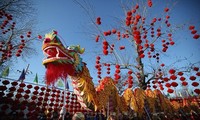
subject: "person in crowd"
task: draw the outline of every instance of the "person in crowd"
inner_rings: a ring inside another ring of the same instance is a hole
[[[38,116],[38,120],[46,120],[47,119],[44,111],[40,111]]]
[[[73,115],[72,120],[85,120],[85,118],[84,114],[80,112],[77,112]]]
[[[57,120],[59,116],[58,112],[56,111],[54,111],[52,115],[51,120]]]
[[[69,112],[66,112],[64,120],[71,120],[71,116]]]

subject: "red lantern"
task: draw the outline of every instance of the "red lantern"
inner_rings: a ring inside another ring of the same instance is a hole
[[[10,83],[14,86],[18,85],[18,82],[17,82],[13,81],[15,82]]]
[[[174,69],[170,69],[169,72],[170,74],[174,74],[176,71]]]
[[[173,93],[174,91],[174,90],[169,88],[167,91],[169,93]]]
[[[30,92],[30,90],[26,90],[25,93],[29,94]]]
[[[24,87],[27,86],[23,83],[19,84],[20,87]]]
[[[199,71],[199,68],[198,67],[194,67],[193,70],[195,71]]]
[[[183,81],[182,84],[183,86],[187,86],[189,84],[187,82]]]
[[[189,25],[189,30],[192,30],[196,27],[192,25],[190,27]]]
[[[178,83],[174,82],[173,82],[170,84],[174,87],[177,87],[178,85]]]
[[[185,77],[180,77],[180,80],[183,81],[185,80]]]
[[[27,88],[30,89],[32,88],[32,85],[27,85]]]
[[[199,76],[200,76],[200,72],[197,72],[196,75]]]
[[[17,89],[14,87],[10,87],[9,90],[11,91],[15,91]]]
[[[194,91],[195,93],[200,94],[200,89],[195,89]]]
[[[26,93],[24,96],[25,99],[28,99],[29,97],[28,93],[27,95]]]
[[[8,97],[10,98],[13,97],[14,94],[12,93],[8,93],[7,96]]]
[[[189,79],[193,81],[197,79],[196,78],[195,76],[190,76],[190,78]]]
[[[10,82],[8,80],[4,80],[2,83],[5,85],[8,85]]]
[[[17,92],[22,93],[24,90],[21,88],[20,87],[17,91]]]
[[[167,87],[171,87],[171,84],[170,83],[166,83],[165,86]]]
[[[200,84],[198,82],[192,82],[192,86],[196,87]]]
[[[37,90],[39,89],[39,86],[35,86],[34,89]]]
[[[171,74],[170,79],[175,80],[177,79],[177,76],[176,75],[172,75]]]
[[[183,72],[178,72],[178,75],[181,76],[183,75]]]

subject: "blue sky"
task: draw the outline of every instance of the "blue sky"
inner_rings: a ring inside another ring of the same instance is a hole
[[[84,55],[82,55],[83,61],[87,63],[90,70],[91,75],[95,80],[96,74],[96,70],[94,70],[96,55],[101,54],[96,51],[101,51],[99,44],[96,44],[94,36],[91,35],[96,32],[92,32],[94,28],[89,26],[92,26],[91,22],[86,14],[83,9],[72,0],[40,0],[34,1],[37,11],[37,22],[36,29],[43,32],[37,34],[45,35],[44,34],[53,30],[57,30],[59,35],[66,45],[80,45],[86,49]],[[177,58],[188,57],[193,54],[190,58],[191,62],[195,62],[200,61],[199,51],[200,49],[200,40],[194,40],[188,29],[188,25],[195,25],[198,32],[200,35],[200,17],[199,10],[200,12],[199,4],[199,0],[179,0],[170,12],[172,17],[169,19],[177,25],[182,25],[180,24],[186,23],[184,30],[179,30],[175,36],[177,44],[173,47],[169,49],[170,55],[162,60],[166,62],[173,63]],[[90,0],[90,2],[94,9],[93,9],[96,17],[100,16],[102,19],[102,30],[112,29],[113,23],[115,23],[112,18],[115,17],[124,18],[123,13],[118,0]],[[43,42],[38,42],[36,43],[38,54],[32,57],[26,61],[19,60],[19,63],[14,67],[17,69],[21,69],[26,68],[27,64],[30,64],[29,70],[34,74],[26,75],[26,81],[32,82],[37,72],[40,82],[42,81],[45,74],[45,69],[42,64],[42,60],[44,57],[41,48]],[[161,1],[153,0],[153,6],[151,12],[150,10],[151,16],[156,16],[166,7],[172,8],[172,4],[170,3],[175,3],[175,0],[163,0]],[[21,73],[15,72],[9,76],[12,78],[17,79],[20,74]]]

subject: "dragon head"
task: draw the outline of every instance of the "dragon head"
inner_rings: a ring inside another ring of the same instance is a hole
[[[76,73],[82,71],[83,63],[81,58],[80,57],[80,53],[81,55],[84,51],[84,48],[80,48],[80,46],[78,45],[65,47],[60,40],[57,35],[57,33],[56,31],[52,31],[52,32],[46,34],[43,42],[42,49],[45,56],[46,56],[42,63],[44,64],[47,70],[46,73],[46,77],[47,81],[51,81],[55,82],[59,77],[65,77],[69,74],[70,75],[72,75],[72,73]],[[52,82],[47,82],[47,84],[50,83]]]

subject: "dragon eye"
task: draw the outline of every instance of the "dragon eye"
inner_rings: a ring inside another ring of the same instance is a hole
[[[48,43],[52,40],[50,38],[45,38],[44,43]]]

